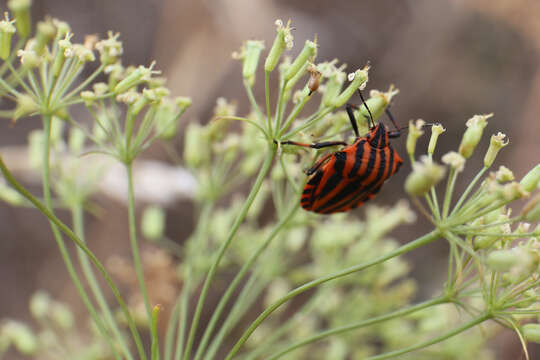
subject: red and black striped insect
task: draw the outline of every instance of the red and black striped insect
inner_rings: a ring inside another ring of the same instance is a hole
[[[301,206],[306,210],[326,214],[345,212],[358,207],[375,196],[381,188],[384,182],[398,171],[403,161],[397,152],[390,145],[389,138],[399,137],[401,133],[390,112],[386,110],[387,115],[395,127],[395,131],[389,131],[382,122],[375,124],[371,113],[359,90],[361,99],[369,114],[370,126],[369,133],[363,137],[359,135],[357,123],[353,111],[357,106],[348,103],[346,108],[356,139],[351,145],[341,141],[332,141],[310,144],[299,143],[292,141],[287,141],[280,143],[309,147],[317,149],[339,145],[346,146],[338,151],[326,155],[316,162],[305,174],[312,175],[305,186],[301,199]]]

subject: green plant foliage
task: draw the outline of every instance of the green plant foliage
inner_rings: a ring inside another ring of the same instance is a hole
[[[291,22],[276,21],[276,38],[265,55],[263,41],[248,40],[234,56],[242,62],[242,79],[252,111],[239,116],[234,101],[218,98],[211,120],[204,125],[191,121],[182,130],[184,149],[178,154],[169,141],[180,133],[179,118],[192,103],[188,97],[172,97],[155,66],[124,66],[121,61],[123,46],[118,34],[110,32],[104,40],[91,35],[81,44],[73,44],[69,24],[50,18],[30,28],[30,1],[9,1],[15,26],[8,13],[0,23],[0,96],[13,101],[14,108],[0,111],[1,116],[16,123],[39,118],[44,127],[29,134],[29,164],[42,174],[43,197],[38,198],[20,184],[0,158],[0,168],[6,181],[0,184],[1,199],[14,206],[33,206],[47,217],[68,272],[89,314],[90,326],[75,326],[70,307],[39,291],[30,300],[31,323],[5,318],[0,324],[0,358],[10,350],[41,359],[280,359],[494,359],[486,344],[490,337],[505,326],[518,334],[526,354],[526,341],[538,341],[539,296],[540,237],[538,184],[539,164],[518,183],[508,167],[489,172],[499,151],[509,143],[502,132],[493,136],[482,167],[462,194],[455,195],[455,183],[477,148],[492,115],[473,115],[456,150],[436,157],[437,140],[445,131],[441,124],[433,125],[428,149],[417,149],[417,140],[428,131],[425,121],[410,122],[406,149],[413,166],[404,186],[418,212],[429,220],[433,229],[415,240],[397,238],[395,229],[414,223],[417,216],[405,199],[388,208],[367,204],[364,220],[352,213],[323,216],[301,210],[299,200],[308,176],[302,172],[329,150],[306,150],[283,143],[292,140],[306,143],[338,140],[350,142],[350,124],[342,106],[369,81],[369,65],[347,75],[337,61],[316,63],[318,41],[309,39],[294,60],[286,54],[293,46]],[[116,161],[125,169],[129,239],[132,255],[137,301],[126,300],[108,271],[85,243],[84,212],[92,209],[92,198],[107,169]],[[153,143],[163,143],[198,182],[193,196],[195,225],[191,237],[174,241],[166,237],[166,207],[148,206],[139,226],[136,219],[133,161]],[[449,243],[447,277],[432,298],[417,302],[419,284],[410,275],[410,266],[401,255],[436,241]],[[164,319],[146,272],[149,266],[140,253],[139,228],[148,241],[147,246],[161,248],[168,255],[160,259],[176,271],[161,270],[158,280],[171,275],[181,286],[169,317]],[[365,104],[355,111],[361,135],[369,131],[369,111],[377,121],[399,91],[392,86],[385,92],[372,90]],[[265,99],[261,105],[253,95],[258,67],[264,68]],[[85,107],[92,121],[90,125],[70,115],[74,106]],[[71,225],[64,224],[54,213],[60,207],[70,210]],[[510,210],[515,202],[534,194],[517,216]],[[221,291],[216,307],[210,307],[209,295]],[[158,320],[168,325],[164,334],[158,333]],[[277,76],[278,88],[270,88],[270,76]],[[72,242],[77,248],[77,256],[67,251]],[[141,340],[141,331],[150,336],[148,344]],[[106,300],[110,291],[116,301]],[[83,77],[89,67],[96,70]],[[98,280],[102,275],[108,287]]]

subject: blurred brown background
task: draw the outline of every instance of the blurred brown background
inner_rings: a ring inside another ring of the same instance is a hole
[[[403,125],[410,119],[421,118],[431,122],[442,122],[447,129],[437,150],[441,154],[457,147],[466,120],[474,114],[494,112],[483,140],[457,187],[460,192],[474,171],[479,169],[491,133],[502,131],[510,137],[511,145],[503,150],[495,165],[505,164],[513,170],[518,178],[540,160],[540,101],[540,2],[536,0],[458,0],[444,1],[422,0],[321,1],[187,0],[46,0],[33,2],[33,18],[40,19],[48,14],[69,22],[78,42],[88,33],[104,34],[110,29],[120,32],[124,43],[124,64],[147,64],[154,59],[167,78],[173,94],[192,96],[194,105],[185,115],[184,121],[206,121],[218,96],[238,100],[240,114],[249,109],[242,87],[240,65],[229,56],[247,39],[263,39],[269,48],[275,35],[274,19],[293,19],[295,42],[294,55],[300,50],[304,41],[317,33],[320,46],[318,62],[338,58],[351,70],[361,67],[369,60],[372,66],[368,88],[385,89],[393,82],[401,91],[394,101],[393,114]],[[0,203],[0,318],[8,316],[25,320],[29,296],[38,288],[46,289],[60,299],[78,302],[75,290],[67,278],[60,256],[45,219],[34,210],[15,209]],[[99,200],[106,213],[102,220],[88,216],[87,230],[92,246],[101,257],[127,253],[127,219],[123,205],[105,198]],[[421,285],[421,296],[427,296],[443,283],[434,273],[443,272],[447,247],[443,244],[436,244],[411,255],[415,274]],[[38,119],[27,119],[10,128],[6,122],[0,124],[0,147],[24,144],[29,130],[40,126]],[[191,219],[191,205],[187,201],[177,203],[168,213],[169,237],[182,240],[189,232],[191,222],[181,223],[176,219]],[[499,351],[499,359],[516,359],[520,352],[517,337],[509,331],[492,345]],[[377,198],[377,203],[390,204],[404,196],[402,188],[406,167]],[[396,234],[402,242],[411,239],[421,229],[415,228]],[[146,157],[165,158],[159,149],[147,153]],[[404,153],[404,138],[396,140],[396,147]],[[255,96],[262,100],[263,88],[259,82]],[[1,0],[1,10],[6,10],[5,1]],[[533,348],[532,358],[540,353]]]

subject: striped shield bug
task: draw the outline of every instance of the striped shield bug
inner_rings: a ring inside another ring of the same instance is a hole
[[[374,197],[380,190],[384,182],[398,171],[403,161],[397,152],[391,146],[389,138],[399,137],[401,132],[388,109],[385,110],[388,117],[396,129],[390,132],[381,121],[375,124],[371,113],[360,91],[359,92],[362,102],[369,114],[370,126],[369,132],[364,136],[359,135],[357,123],[353,110],[359,107],[348,103],[346,108],[356,139],[351,145],[341,141],[331,141],[309,144],[287,141],[280,143],[319,149],[332,146],[341,145],[346,146],[337,152],[325,155],[306,171],[307,175],[311,176],[305,186],[301,199],[301,206],[306,210],[326,214],[345,212],[358,207]]]

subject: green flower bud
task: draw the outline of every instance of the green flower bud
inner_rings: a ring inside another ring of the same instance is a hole
[[[70,25],[67,23],[63,21],[56,19],[51,20],[56,28],[56,35],[58,39],[63,38],[71,31]]]
[[[133,105],[130,110],[133,116],[137,116],[142,110],[143,108],[149,104],[157,101],[157,97],[155,92],[153,89],[149,89],[145,88],[143,91],[142,96],[139,96],[135,102],[134,101]]]
[[[540,343],[540,324],[533,323],[530,323],[523,325],[521,329],[525,340],[537,343]]]
[[[489,231],[486,231],[486,235],[478,236],[474,238],[475,249],[487,249],[491,247],[497,241],[501,239],[500,233],[507,234],[511,234],[511,229],[509,224],[506,224],[499,227],[500,231],[498,233],[495,229],[495,235],[489,235]]]
[[[109,87],[106,83],[102,82],[98,82],[93,85],[92,88],[96,96],[100,97],[104,95],[108,92],[109,92]]]
[[[53,40],[56,34],[56,28],[50,18],[49,18],[44,21],[37,22],[36,43],[36,52],[41,55],[43,51],[49,42]]]
[[[74,44],[73,47],[73,52],[76,57],[81,63],[92,62],[95,60],[95,56],[93,52],[88,48],[81,44]]]
[[[513,172],[504,166],[500,166],[496,173],[495,174],[495,179],[500,183],[502,183],[514,180],[514,176]]]
[[[126,103],[124,104],[130,105],[135,104],[142,96],[142,94],[136,91],[132,90],[118,94],[116,97],[116,101],[119,102]]]
[[[487,236],[483,235],[481,236],[476,236],[474,239],[474,248],[475,250],[480,249],[487,249],[491,248],[500,237],[496,236]]]
[[[180,96],[175,98],[175,102],[178,107],[181,111],[184,111],[192,105],[192,99],[189,97],[184,97]]]
[[[83,152],[84,146],[86,136],[83,130],[77,127],[71,127],[69,133],[68,144],[70,151],[74,153],[75,154],[79,154]]]
[[[32,114],[40,110],[39,106],[30,95],[26,94],[22,94],[16,98],[16,102],[17,100],[16,107],[14,113],[13,121],[15,121],[22,117]]]
[[[86,106],[89,107],[93,104],[96,99],[96,95],[93,91],[85,90],[86,91],[82,91],[80,94],[81,99],[84,100]]]
[[[361,105],[358,111],[362,115],[355,118],[360,119],[365,119],[367,127],[371,125],[368,123],[369,113],[366,108],[366,106],[369,108],[374,120],[377,120],[384,112],[390,103],[393,97],[399,93],[399,89],[398,91],[392,84],[387,92],[383,92],[376,90],[370,90],[370,98],[366,99],[366,105]]]
[[[459,152],[463,157],[468,158],[472,155],[473,152],[480,140],[484,129],[487,125],[487,119],[493,116],[493,114],[486,114],[484,115],[476,115],[467,121],[467,129],[464,134],[459,148]]]
[[[510,249],[511,250],[498,250],[491,252],[488,256],[486,260],[487,265],[493,270],[498,271],[505,272],[509,270],[520,262],[520,258],[518,253],[514,250]]]
[[[6,11],[4,20],[0,21],[0,58],[5,61],[9,57],[11,49],[11,41],[12,37],[16,30],[14,25],[13,27],[14,20],[10,20],[7,12]]]
[[[237,105],[233,102],[228,102],[225,98],[221,97],[216,100],[216,105],[214,108],[214,113],[215,117],[212,119],[208,125],[208,130],[207,134],[210,141],[214,141],[222,139],[225,135],[228,127],[230,124],[230,120],[225,117],[232,116],[236,116],[236,111]]]
[[[433,162],[426,157],[423,157],[421,161],[413,164],[413,171],[407,178],[405,184],[405,188],[408,193],[413,196],[419,196],[428,192],[430,188],[434,186],[444,177],[445,171],[444,167]]]
[[[16,321],[9,321],[5,323],[2,330],[11,340],[17,350],[21,353],[25,355],[33,355],[36,353],[38,346],[37,338],[32,331],[26,324]]]
[[[31,49],[29,50],[25,50],[21,49],[17,51],[17,56],[20,57],[20,61],[23,67],[27,69],[31,69],[35,68],[41,64],[42,59],[41,57],[37,55],[35,51]]]
[[[58,46],[59,50],[57,54],[55,55],[52,67],[52,72],[54,76],[58,77],[61,71],[66,59],[73,56],[73,46],[70,40],[74,33],[67,32],[64,39],[58,41]]]
[[[118,83],[123,78],[125,71],[124,67],[119,63],[113,63],[115,64],[107,65],[104,70],[104,73],[109,75],[108,84],[110,89],[114,89],[114,88]]]
[[[416,145],[418,138],[424,134],[423,127],[425,123],[422,119],[418,119],[414,124],[412,120],[409,123],[409,130],[406,143],[406,148],[408,153],[411,157],[415,157],[414,156]]]
[[[333,106],[336,108],[343,106],[352,96],[352,95],[368,81],[368,74],[369,66],[367,65],[362,69],[348,75],[348,78],[351,82],[347,88],[336,98],[335,98]]]
[[[96,43],[96,48],[100,54],[100,60],[103,64],[107,65],[116,63],[118,57],[122,55],[123,51],[122,42],[118,41],[119,33],[114,34],[113,32],[109,31],[108,34],[108,38],[100,41]]]
[[[163,139],[168,140],[172,139],[177,133],[178,129],[177,114],[177,110],[174,102],[167,98],[164,98],[160,103],[156,110],[154,128],[155,126],[155,133],[159,135],[159,137]]]
[[[442,162],[454,169],[457,173],[463,171],[465,163],[465,158],[458,153],[453,151],[450,151],[442,157]]]
[[[0,182],[0,200],[4,201],[9,204],[15,206],[20,206],[24,204],[26,204],[25,198],[18,192],[12,188]]]
[[[495,159],[497,154],[502,147],[508,145],[508,140],[505,140],[506,135],[500,132],[496,135],[492,135],[489,148],[484,158],[484,167],[490,167],[493,163]]]
[[[14,15],[16,22],[18,32],[21,38],[26,38],[30,35],[31,31],[31,27],[30,8],[32,4],[32,0],[10,0],[7,5]]]
[[[265,61],[265,71],[270,72],[274,70],[277,65],[282,54],[286,48],[290,49],[293,45],[293,38],[291,32],[290,19],[284,28],[282,20],[276,20],[275,24],[277,28],[277,34],[269,53]]]
[[[525,191],[530,192],[531,192],[538,188],[538,186],[540,183],[540,164],[538,164],[525,175],[520,182],[520,183]]]
[[[315,40],[315,42],[307,40],[304,47],[300,53],[294,61],[288,68],[285,74],[285,80],[287,81],[293,78],[301,69],[305,64],[313,60],[316,55],[317,51],[317,45]]]
[[[519,183],[515,182],[511,182],[503,185],[502,188],[498,189],[496,193],[498,198],[505,201],[510,201],[525,197],[529,195],[529,192],[525,191]]]
[[[193,168],[197,168],[207,164],[210,160],[210,156],[208,142],[208,137],[204,128],[198,122],[192,122],[187,125],[185,132],[184,158],[187,165]]]
[[[159,74],[159,71],[154,71],[153,68],[156,62],[152,62],[149,68],[142,66],[138,67],[115,86],[114,91],[116,93],[122,93],[144,81],[148,81],[152,74]]]
[[[431,126],[431,136],[428,147],[428,154],[431,155],[433,154],[435,149],[438,138],[442,133],[446,131],[446,129],[440,124],[435,125]]]
[[[255,82],[255,76],[261,52],[264,48],[264,44],[262,41],[250,40],[244,44],[242,57],[243,59],[243,76],[249,84],[251,86],[253,86]]]
[[[523,211],[524,218],[526,221],[535,222],[540,220],[540,194],[538,194],[532,199],[524,206]]]
[[[58,302],[54,302],[51,310],[51,318],[58,327],[65,330],[73,328],[74,322],[74,317],[72,312],[67,306],[63,304]]]
[[[164,211],[161,207],[157,206],[148,206],[144,211],[142,216],[141,227],[142,232],[144,237],[150,240],[154,241],[158,240],[163,237],[164,232],[166,215]]]

